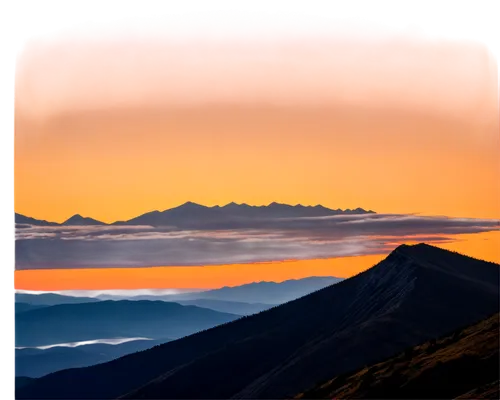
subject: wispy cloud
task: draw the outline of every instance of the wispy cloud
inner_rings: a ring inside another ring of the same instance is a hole
[[[392,214],[370,214],[366,215],[342,215],[323,217],[256,219],[241,221],[233,220],[210,222],[195,230],[176,230],[172,227],[130,226],[43,227],[35,226],[26,226],[16,231],[16,269],[58,268],[134,267],[153,266],[222,264],[280,260],[337,257],[384,253],[390,250],[394,244],[407,240],[440,243],[452,241],[454,235],[500,230],[499,220]]]

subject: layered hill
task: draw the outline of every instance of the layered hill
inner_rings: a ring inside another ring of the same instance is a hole
[[[499,344],[499,315],[497,314],[466,328],[457,330],[451,334],[408,349],[394,357],[354,372],[338,376],[311,389],[297,396],[296,399],[361,399],[399,399],[476,398],[499,399],[499,388],[498,381],[500,373]]]
[[[164,339],[162,340],[136,340],[119,344],[89,344],[72,347],[62,346],[58,346],[45,349],[32,348],[16,349],[15,354],[15,370],[16,376],[36,378],[63,369],[80,367],[92,365],[104,362],[132,353],[150,348],[159,344],[169,341]]]
[[[16,302],[15,305],[15,313],[25,312],[44,307],[43,305],[35,305],[27,303],[21,302]]]
[[[54,293],[43,293],[39,294],[23,293],[16,293],[15,296],[16,308],[18,303],[22,303],[27,304],[34,306],[49,306],[62,304],[83,303],[97,302],[101,300],[96,298],[86,297],[77,297],[62,295]]]
[[[463,326],[480,320],[498,311],[500,269],[498,265],[478,260],[423,244],[412,246],[401,245],[383,261],[359,275],[267,311],[106,363],[90,367],[61,371],[39,379],[17,391],[16,398],[135,398],[277,398],[290,397],[332,377],[392,356],[406,348],[443,335]]]
[[[27,347],[40,346],[99,339],[118,338],[134,338],[141,337],[158,339],[169,338],[177,338],[224,323],[238,319],[239,315],[229,314],[194,306],[185,306],[175,303],[156,301],[122,301],[101,301],[92,303],[64,304],[41,308],[16,314],[16,329],[15,334],[17,347]]]
[[[323,277],[309,277],[301,279],[291,280],[287,280],[279,283],[262,281],[263,282],[255,282],[233,287],[224,287],[206,291],[167,296],[164,298],[170,298],[174,301],[199,300],[238,301],[236,302],[252,303],[279,304],[293,300],[315,291],[342,281],[344,279],[331,276]]]

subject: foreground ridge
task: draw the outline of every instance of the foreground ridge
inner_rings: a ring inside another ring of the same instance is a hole
[[[500,372],[499,361],[499,314],[495,313],[493,316],[465,328],[459,329],[450,334],[407,349],[398,355],[377,364],[373,364],[356,371],[340,375],[309,390],[296,396],[297,399],[348,398],[386,399],[391,398],[415,398],[424,399],[449,398],[499,398],[499,389],[498,380]]]

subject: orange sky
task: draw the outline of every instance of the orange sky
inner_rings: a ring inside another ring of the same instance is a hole
[[[207,205],[245,202],[254,205],[274,202],[347,208],[361,207],[379,212],[490,218],[500,218],[499,117],[496,64],[483,46],[464,43],[409,40],[403,37],[370,39],[330,38],[260,42],[179,42],[137,39],[32,41],[19,58],[16,80],[15,139],[15,211],[36,218],[60,222],[77,213],[107,222],[128,219],[148,211],[168,209],[189,200]],[[170,287],[211,287],[264,279],[280,280],[309,275],[335,273],[346,276],[367,267],[379,256],[365,256],[348,260],[295,262],[294,268],[251,266],[162,269],[161,275]],[[117,271],[16,271],[16,288],[77,285],[81,288],[108,286],[117,279]],[[155,285],[157,269],[121,271],[122,285]],[[454,246],[492,260],[492,247],[483,242],[470,245],[460,242]]]

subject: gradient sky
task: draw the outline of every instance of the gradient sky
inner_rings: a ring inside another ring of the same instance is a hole
[[[258,205],[273,202],[346,208],[361,207],[383,213],[417,213],[457,217],[500,218],[499,122],[497,65],[486,45],[453,37],[416,35],[393,24],[381,30],[375,25],[360,29],[364,20],[352,17],[336,25],[319,13],[288,21],[272,29],[273,15],[264,13],[255,28],[251,28],[252,15],[246,25],[207,23],[200,13],[182,11],[183,26],[174,23],[176,12],[129,16],[103,33],[112,9],[105,8],[94,29],[80,17],[49,21],[72,34],[30,35],[18,60],[16,80],[15,137],[15,210],[31,217],[61,222],[77,212],[106,222],[127,219],[152,210],[164,210],[189,200],[207,205],[221,205],[234,201]]]

